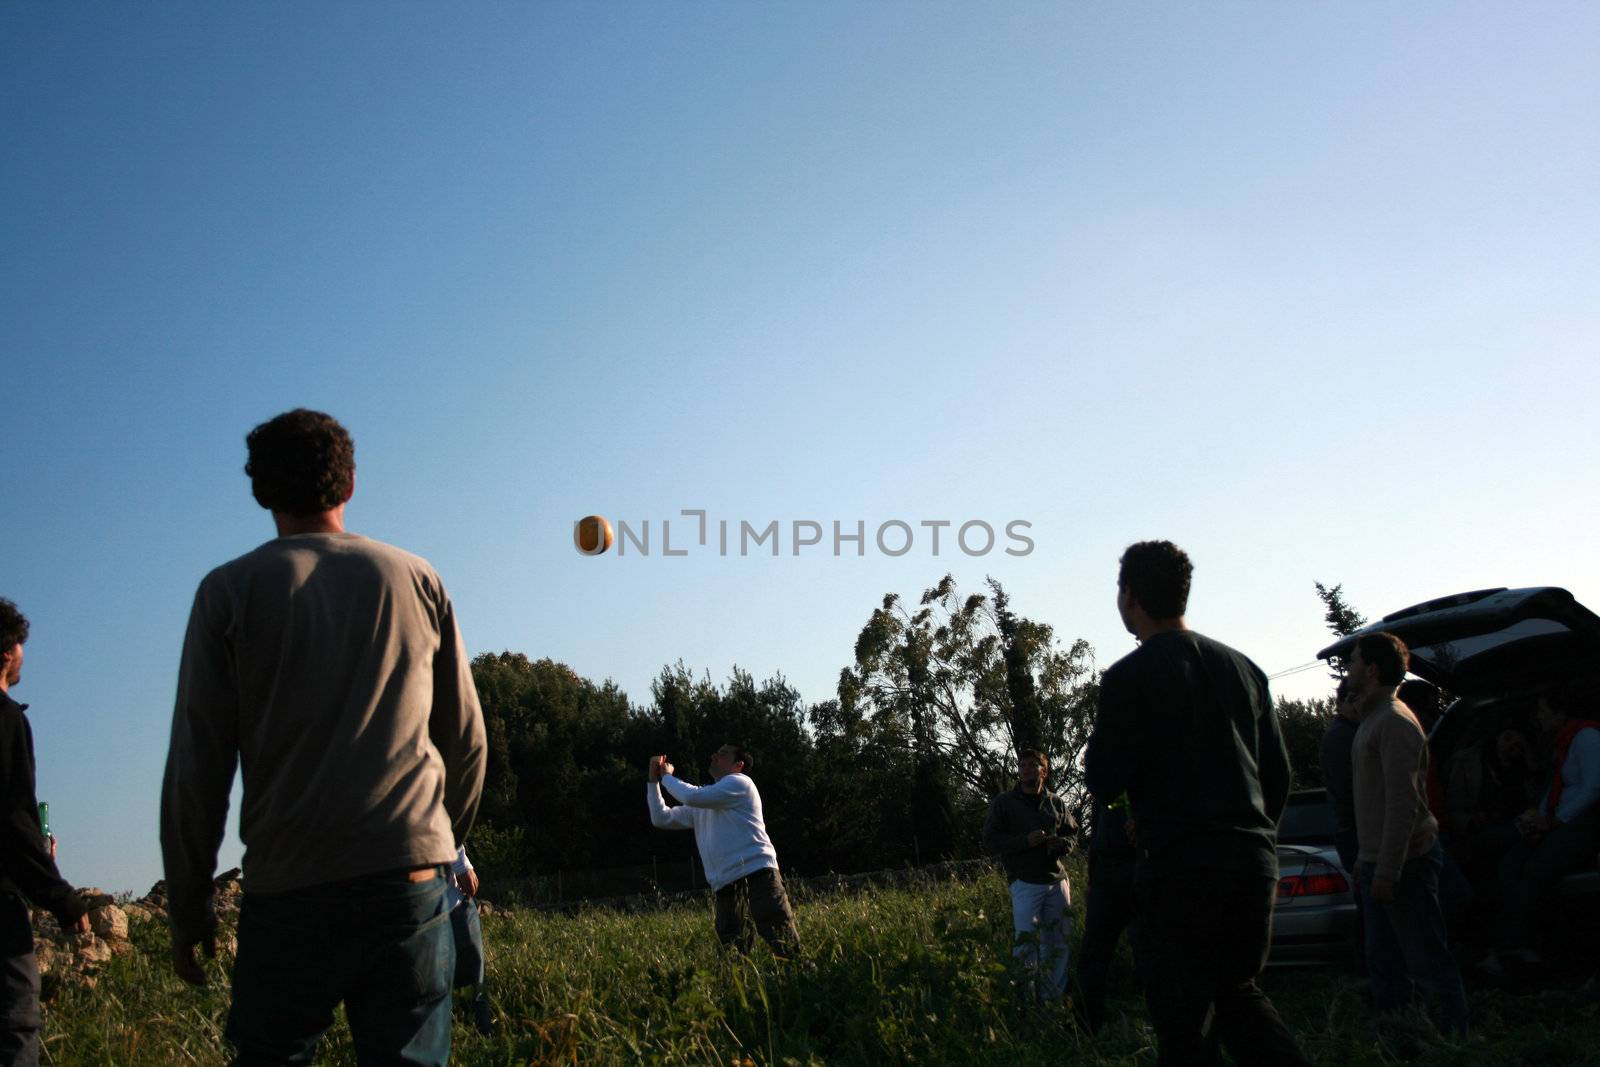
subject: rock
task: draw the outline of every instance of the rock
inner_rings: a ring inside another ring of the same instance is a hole
[[[116,900],[113,896],[98,888],[79,888],[77,892],[87,908],[92,909],[114,904]]]
[[[486,918],[494,914],[494,908],[489,902],[480,900],[477,905],[481,916]]]
[[[129,925],[127,916],[123,909],[114,904],[109,904],[92,909],[88,914],[92,930],[99,937],[109,941],[127,941]]]
[[[156,917],[150,908],[138,902],[134,902],[121,906],[130,925],[139,924],[154,921]]]
[[[35,945],[35,956],[40,976],[48,975],[56,965],[56,950],[47,943]]]
[[[131,955],[136,951],[134,945],[129,941],[123,940],[109,942],[110,949],[113,955],[120,956]]]
[[[110,945],[97,937],[91,936],[82,941],[76,949],[76,957],[78,962],[90,965],[97,965],[109,962],[113,955]]]

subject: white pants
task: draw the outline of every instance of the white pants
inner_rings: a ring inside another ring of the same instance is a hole
[[[1016,880],[1009,885],[1012,904],[1015,939],[1013,953],[1036,977],[1039,998],[1050,1001],[1065,994],[1069,954],[1068,937],[1072,924],[1069,883],[1065,880],[1048,884],[1037,884]]]

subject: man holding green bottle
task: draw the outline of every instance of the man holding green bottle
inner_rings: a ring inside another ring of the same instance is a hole
[[[85,906],[73,888],[61,878],[40,822],[40,806],[36,798],[35,764],[31,729],[23,705],[11,698],[9,689],[20,681],[28,622],[12,601],[0,597],[0,1062],[18,1067],[30,1067],[39,1063],[39,972],[36,964],[28,901],[53,912],[63,930],[86,934],[90,931]]]

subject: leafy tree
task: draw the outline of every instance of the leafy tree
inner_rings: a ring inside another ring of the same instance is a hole
[[[751,776],[758,782],[766,825],[786,868],[814,869],[824,842],[811,824],[810,816],[819,803],[812,779],[815,750],[805,726],[806,717],[799,693],[779,674],[758,685],[751,674],[735,666],[726,686],[715,685],[707,674],[696,677],[681,661],[662,670],[652,685],[652,706],[639,712],[639,730],[655,741],[651,752],[665,752],[676,764],[679,777],[704,784],[710,781],[706,763],[711,753],[725,743],[742,744],[752,757]],[[688,849],[687,835],[655,835],[650,852]],[[642,781],[646,754],[639,756],[635,782]],[[642,798],[633,795],[632,801],[642,819]],[[680,837],[685,841],[661,840]]]
[[[1334,713],[1334,700],[1330,697],[1306,700],[1278,697],[1275,709],[1289,754],[1295,788],[1319,787],[1325,785],[1320,758],[1320,749],[1323,736]]]
[[[472,665],[486,717],[489,751],[485,793],[472,845],[503,874],[566,874],[566,893],[634,892],[651,884],[686,885],[695,865],[692,836],[655,832],[645,815],[641,791],[648,757],[665,751],[688,781],[708,781],[704,760],[722,743],[739,742],[752,752],[768,828],[787,868],[802,873],[871,869],[974,853],[987,799],[1011,783],[1018,747],[1039,747],[1052,756],[1052,784],[1081,807],[1084,801],[1078,767],[1093,721],[1097,690],[1091,648],[1082,640],[1064,648],[1048,626],[1015,614],[1005,589],[991,579],[984,594],[962,597],[948,575],[909,611],[893,593],[874,611],[856,641],[854,664],[840,673],[837,698],[807,708],[781,674],[760,683],[738,667],[723,685],[679,662],[661,669],[645,706],[634,706],[616,686],[582,678],[564,664],[511,652],[479,656]]]
[[[1366,617],[1357,611],[1345,601],[1342,590],[1342,584],[1336,584],[1330,588],[1319,582],[1314,582],[1315,589],[1325,608],[1324,622],[1336,637],[1346,637],[1368,624]],[[1343,669],[1335,669],[1330,673],[1336,680],[1343,677]]]
[[[1017,749],[1039,746],[1052,756],[1052,785],[1070,797],[1081,794],[1079,764],[1092,724],[1095,699],[1092,649],[1083,640],[1063,649],[1048,625],[1016,616],[999,581],[988,580],[989,593],[960,596],[952,576],[924,592],[913,612],[892,592],[873,613],[857,640],[855,664],[841,673],[839,714],[858,725],[871,721],[883,737],[908,737],[919,804],[934,806],[933,815],[953,821],[958,809],[969,810],[1010,783]],[[914,823],[919,837],[927,824]]]
[[[1365,626],[1368,620],[1345,601],[1341,584],[1336,584],[1330,588],[1319,582],[1314,582],[1317,595],[1323,601],[1325,608],[1325,623],[1333,634],[1338,637],[1345,637]]]
[[[502,829],[523,827],[522,846],[528,866],[546,869],[603,865],[614,856],[607,842],[635,834],[640,797],[632,796],[625,813],[620,803],[622,781],[636,779],[644,758],[630,759],[626,746],[633,717],[626,695],[610,682],[600,685],[579,677],[569,666],[547,659],[532,661],[519,652],[478,655],[471,666],[484,712],[489,743],[485,793],[480,810],[484,824]]]

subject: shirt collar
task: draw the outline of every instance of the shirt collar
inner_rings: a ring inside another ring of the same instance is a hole
[[[1361,722],[1369,718],[1381,708],[1390,706],[1395,703],[1397,688],[1380,686],[1353,707],[1356,721]]]

